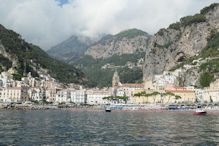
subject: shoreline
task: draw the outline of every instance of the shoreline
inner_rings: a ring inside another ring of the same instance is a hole
[[[193,114],[195,110],[167,110],[155,109],[152,109],[148,110],[112,110],[112,112],[123,112],[138,113],[177,113],[182,114],[186,113]],[[105,110],[99,109],[81,109],[73,108],[70,108],[66,109],[62,109],[64,110],[71,111],[86,112],[105,112]],[[206,110],[208,114],[219,114],[219,110]]]
[[[15,105],[0,105],[0,110],[22,110],[26,111],[31,110],[63,110],[68,111],[85,112],[105,112],[105,109],[102,107],[65,107],[53,105],[29,105],[17,104]],[[195,109],[182,109],[170,110],[163,108],[157,108],[149,107],[151,108],[147,108],[141,109],[142,108],[136,109],[130,109],[124,108],[120,110],[121,109],[113,109],[110,111],[115,112],[123,112],[142,113],[170,113],[189,114],[193,114],[195,111]],[[213,109],[206,109],[207,113],[210,114],[219,114],[219,109],[217,108]]]

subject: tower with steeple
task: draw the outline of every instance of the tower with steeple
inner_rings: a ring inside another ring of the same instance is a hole
[[[120,85],[121,85],[119,76],[117,70],[115,70],[112,80],[113,94],[113,96],[116,96],[117,90]]]
[[[112,80],[112,87],[115,88],[119,86],[120,82],[120,80],[117,70],[115,70]]]

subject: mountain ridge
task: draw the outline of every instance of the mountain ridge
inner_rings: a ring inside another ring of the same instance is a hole
[[[27,72],[31,72],[32,76],[37,77],[38,77],[41,72],[51,75],[54,78],[61,82],[68,83],[73,83],[84,84],[86,79],[85,78],[83,73],[79,70],[72,66],[56,60],[52,58],[41,49],[37,46],[28,43],[23,40],[21,36],[12,30],[7,29],[2,25],[0,25],[0,50],[1,58],[0,62],[2,71],[6,71],[10,68],[13,68],[15,71],[14,77],[16,77],[16,79],[21,79],[22,76],[26,76]],[[5,64],[4,60],[7,60],[12,63],[8,64],[5,68]]]

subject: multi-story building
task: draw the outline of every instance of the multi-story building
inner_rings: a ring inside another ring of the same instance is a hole
[[[181,98],[176,100],[175,101],[174,96],[172,102],[187,103],[194,103],[196,100],[196,95],[194,90],[188,89],[184,87],[175,87],[171,90],[165,90],[165,92],[170,92],[175,94],[176,95],[180,96]]]
[[[35,87],[30,88],[29,91],[29,95],[30,99],[38,101],[44,100],[41,98],[43,97],[42,92],[40,87],[35,86]]]
[[[86,90],[85,89],[79,90],[72,89],[68,89],[68,92],[70,92],[70,101],[77,104],[81,104],[86,103]]]
[[[6,88],[3,88],[1,93],[0,98],[1,99],[5,101],[6,101],[6,99],[10,100],[12,102],[20,102],[25,101],[28,97],[27,92],[27,88],[23,87],[10,87]]]
[[[96,105],[107,104],[110,102],[107,100],[105,100],[102,98],[112,96],[111,92],[107,91],[104,91],[92,89],[93,90],[89,90],[86,92],[87,96],[87,104]]]
[[[56,100],[54,100],[58,103],[66,103],[70,102],[71,99],[70,92],[69,93],[67,89],[63,89],[59,91],[58,91],[56,95]]]
[[[205,88],[203,91],[203,101],[206,102],[219,102],[219,80],[218,78],[215,82],[211,83],[209,87]]]
[[[117,94],[115,95],[120,96],[124,96],[133,97],[135,92],[135,90],[143,90],[144,89],[144,85],[142,84],[123,84],[119,86],[117,90]]]

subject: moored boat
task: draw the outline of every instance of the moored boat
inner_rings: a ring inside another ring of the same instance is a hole
[[[111,108],[105,108],[105,112],[111,112]]]
[[[195,113],[192,114],[196,115],[206,115],[207,113],[204,109],[199,106],[196,108],[196,109]]]

